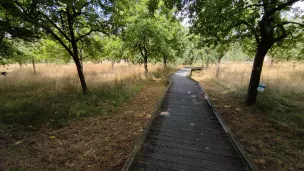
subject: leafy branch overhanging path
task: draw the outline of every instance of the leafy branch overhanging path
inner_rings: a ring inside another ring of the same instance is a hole
[[[172,83],[168,91],[158,114],[152,124],[145,141],[129,170],[135,171],[148,170],[199,170],[249,170],[244,161],[234,146],[217,118],[208,104],[207,100],[203,98],[203,91],[197,83],[187,77],[192,70],[189,68],[183,68],[171,76]]]

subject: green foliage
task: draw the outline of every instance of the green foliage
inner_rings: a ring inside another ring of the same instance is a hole
[[[79,53],[81,61],[95,61],[99,62],[103,53],[103,46],[101,36],[101,34],[94,34],[90,36],[85,37],[84,39],[78,42],[79,49]]]
[[[124,57],[124,53],[123,42],[121,38],[116,36],[106,36],[108,37],[104,37],[101,42],[102,43],[103,51],[102,55],[104,58],[114,62],[118,62]]]
[[[60,44],[56,42],[51,39],[41,39],[40,41],[35,44],[34,51],[35,58],[39,59],[41,61],[59,63],[65,62],[69,62],[70,58],[69,54],[67,52]]]
[[[284,41],[278,42],[270,49],[269,54],[274,60],[280,61],[284,60],[283,61],[295,60],[299,61],[304,59],[304,35],[302,34],[297,37],[293,37],[292,39],[285,39]]]
[[[176,55],[176,54],[180,53],[183,43],[181,39],[186,34],[178,35],[184,31],[180,23],[175,20],[173,15],[173,11],[168,10],[164,5],[162,1],[158,1],[158,5],[154,4],[152,8],[150,2],[143,0],[135,4],[133,9],[129,12],[129,16],[126,23],[127,27],[123,34],[123,39],[125,42],[126,46],[134,52],[138,52],[145,58],[151,57],[155,61],[160,61],[164,57],[172,61]]]
[[[229,49],[227,53],[224,58],[227,60],[234,61],[243,61],[247,59],[248,55],[243,52],[243,49],[242,49],[240,44],[238,43],[234,43],[236,44],[232,44]]]
[[[269,48],[276,42],[277,42],[271,53],[277,54],[278,58],[283,59],[279,57],[287,47],[292,47],[291,43],[299,42],[303,42],[303,40],[298,39],[303,32],[303,9],[296,8],[292,8],[292,5],[299,0],[276,1],[258,1],[260,0],[246,1],[216,0],[217,1],[203,0],[193,0],[187,1],[181,0],[177,1],[167,0],[166,4],[171,7],[176,6],[181,12],[189,12],[188,16],[192,24],[191,30],[200,35],[209,42],[222,44],[223,43],[237,41],[241,40],[245,52],[252,58],[256,52],[258,44],[262,42],[265,47]],[[288,58],[286,53],[283,58]],[[300,51],[301,51],[301,48],[296,48]],[[288,39],[285,41],[281,41],[284,39]],[[294,54],[291,56],[299,56]]]
[[[5,39],[1,41],[0,46],[0,64],[5,65],[3,64],[11,63],[9,62],[13,59],[13,55],[14,57],[15,55],[20,53],[14,45],[12,41],[13,40],[7,40]]]

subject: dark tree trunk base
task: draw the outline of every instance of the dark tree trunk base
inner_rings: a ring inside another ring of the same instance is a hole
[[[88,90],[85,79],[83,71],[83,67],[79,59],[74,57],[75,58],[73,58],[76,65],[78,74],[81,84],[83,92],[83,94],[88,94]]]
[[[36,73],[35,60],[33,58],[32,62],[34,73],[35,75]]]
[[[272,45],[270,44],[260,43],[258,46],[258,48],[255,56],[251,74],[248,90],[246,101],[247,104],[250,105],[254,104],[257,100],[258,91],[257,90],[259,84],[262,71],[263,64],[265,56]]]
[[[148,63],[147,58],[149,57],[144,57],[144,61],[145,75],[149,74],[148,73]]]
[[[167,57],[165,56],[164,55],[163,60],[164,68],[168,67],[167,66]]]

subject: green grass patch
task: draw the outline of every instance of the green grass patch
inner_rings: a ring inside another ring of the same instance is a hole
[[[292,92],[279,92],[275,90],[274,90],[269,89],[259,95],[259,100],[257,104],[258,107],[262,110],[268,113],[269,117],[274,120],[279,122],[298,127],[304,129],[304,113],[303,115],[304,107],[303,103],[304,99],[304,95]]]
[[[254,111],[260,110],[261,111],[267,113],[268,119],[272,120],[284,125],[287,125],[299,128],[304,130],[304,107],[303,103],[304,99],[304,93],[296,93],[292,91],[287,91],[283,92],[275,89],[268,88],[263,92],[259,92],[257,103],[250,108]],[[245,103],[247,88],[246,86],[235,86],[231,88],[225,85],[221,80],[215,79],[210,79],[211,84],[217,87],[223,91],[227,91],[227,95],[244,102]]]
[[[137,94],[145,84],[151,81],[151,77],[155,77],[159,78],[167,76],[171,69],[160,69],[159,71],[150,73],[149,79],[135,78],[131,78],[126,80],[113,82],[114,83],[104,84],[99,86],[89,87],[90,94],[84,95],[77,91],[63,91],[57,92],[53,90],[49,91],[39,91],[39,89],[46,90],[42,87],[45,85],[50,86],[46,84],[38,83],[40,87],[37,87],[35,84],[21,85],[22,89],[6,92],[2,90],[0,98],[0,122],[6,125],[19,125],[37,127],[47,124],[53,126],[60,126],[67,125],[70,120],[85,117],[100,115],[108,115],[123,103]]]
[[[95,88],[91,89],[89,94],[85,95],[77,92],[47,92],[38,95],[30,92],[24,93],[16,92],[7,94],[3,93],[0,98],[1,107],[0,108],[1,113],[0,117],[1,121],[7,124],[36,125],[40,125],[48,122],[57,125],[63,125],[67,124],[68,120],[76,118],[97,115],[105,115],[112,111],[122,103],[136,94],[146,82],[143,80],[135,80],[132,82],[126,82],[109,86],[103,86],[99,88]]]

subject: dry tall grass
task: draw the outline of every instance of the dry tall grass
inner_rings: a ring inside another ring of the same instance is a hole
[[[281,93],[288,91],[289,92],[300,93],[304,93],[304,64],[297,63],[294,68],[294,63],[290,62],[284,63],[279,63],[272,66],[265,64],[263,68],[262,73],[261,81],[267,85],[267,89],[271,89],[277,91]],[[248,86],[249,81],[252,67],[252,62],[240,62],[238,63],[225,63],[221,65],[220,71],[220,75],[218,79],[221,83],[230,88],[235,89],[241,86]],[[214,66],[208,69],[203,71],[202,79],[206,81],[208,80],[215,79],[215,75],[216,67]]]
[[[0,77],[0,92],[17,91],[25,91],[29,90],[37,92],[42,91],[53,91],[57,92],[66,91],[80,91],[81,89],[79,80],[76,68],[74,64],[61,65],[51,64],[37,64],[36,67],[37,72],[36,76],[33,72],[33,69],[31,65],[23,66],[22,68],[18,65],[5,66],[5,70],[8,68],[9,73],[7,77]],[[115,64],[113,70],[111,63],[104,63],[100,64],[84,64],[84,73],[86,78],[87,84],[89,88],[99,88],[102,86],[109,86],[114,85],[119,82],[126,81],[130,81],[138,79],[144,79],[144,69],[142,65]],[[150,64],[149,67],[149,71],[153,72],[160,68],[160,65]],[[0,70],[3,71],[2,67]]]
[[[278,63],[271,66],[265,63],[262,72],[261,81],[267,85],[265,92],[259,93],[258,101],[256,107],[268,113],[270,118],[282,122],[299,127],[303,128],[304,118],[304,76],[304,64],[302,63],[284,62],[286,63]],[[242,62],[236,63],[226,62],[221,65],[220,75],[217,79],[215,76],[216,66],[213,66],[208,69],[202,70],[198,77],[195,78],[200,81],[208,87],[213,87],[218,91],[226,95],[228,95],[238,100],[245,101],[245,97],[247,92],[252,66],[252,62]]]
[[[150,76],[146,77],[144,73],[144,67],[139,65],[116,64],[113,69],[111,63],[104,63],[102,64],[84,64],[84,71],[89,91],[89,95],[82,95],[80,82],[77,73],[75,65],[36,64],[37,74],[34,74],[31,65],[25,66],[21,68],[17,65],[10,66],[8,76],[4,76],[0,77],[0,126],[2,121],[9,124],[18,123],[28,125],[40,125],[44,123],[53,123],[56,125],[63,125],[72,118],[76,118],[84,116],[101,115],[107,115],[123,102],[132,97],[143,87],[144,83]],[[156,73],[163,73],[160,65],[151,65],[148,66],[152,76]]]

